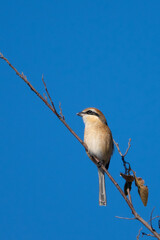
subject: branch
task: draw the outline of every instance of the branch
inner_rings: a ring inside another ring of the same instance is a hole
[[[132,203],[131,197],[130,190],[131,189],[127,188],[128,198],[129,196],[129,201]]]
[[[149,221],[152,229],[155,231],[154,227],[153,229],[152,221],[153,217],[152,219],[153,212],[155,208],[155,206],[152,210],[150,217],[150,221]]]
[[[160,216],[158,216],[152,217],[153,212],[155,208],[155,206],[152,210],[150,218],[151,219],[147,222],[150,223],[152,230],[155,231],[155,230],[152,226],[152,220],[153,220],[160,217]],[[139,240],[140,234],[143,228],[141,227],[139,230],[139,232],[137,236],[137,240]],[[142,235],[150,236],[155,237],[154,235],[147,234],[143,232],[142,231]],[[160,237],[160,234],[159,235]]]
[[[66,127],[76,138],[83,146],[88,153],[88,150],[87,146],[79,137],[71,128],[62,117],[62,116],[58,114],[52,101],[48,91],[45,83],[44,82],[45,88],[45,89],[50,100],[52,105],[49,104],[46,99],[42,97],[42,96],[31,84],[24,75],[19,73],[15,67],[0,53],[0,58],[4,60],[16,73],[30,88],[49,108],[59,119]],[[132,212],[132,213],[135,217],[135,219],[139,220],[142,224],[152,232],[155,237],[160,240],[160,237],[158,233],[152,229],[150,225],[142,218],[138,215],[132,204],[126,196],[123,191],[118,184],[110,174],[107,170],[103,164],[102,163],[101,167],[118,190],[122,196],[125,200]],[[93,156],[92,161],[98,165],[99,164],[101,164],[101,162],[98,158],[94,157]],[[126,152],[123,156],[127,154],[128,151],[130,146],[128,146],[128,148]],[[129,143],[130,145],[130,140]]]
[[[147,234],[144,232],[142,232],[142,235],[147,236],[154,237],[155,239],[155,236],[151,234]]]
[[[45,90],[49,98],[53,108],[55,112],[56,113],[57,113],[53,102],[51,98],[45,83],[43,75],[42,76],[42,81],[44,85],[45,89]]]
[[[23,73],[21,74],[19,73],[15,67],[13,67],[13,66],[2,54],[1,52],[0,54],[0,58],[4,60],[16,73],[30,88],[47,106],[59,119],[67,128],[75,137],[84,147],[86,151],[88,151],[87,146],[79,137],[70,127],[57,112],[54,107],[50,105],[44,97],[42,97],[42,96],[31,84],[24,75]]]
[[[120,152],[119,144],[114,141],[116,140],[113,140],[113,141],[116,146],[118,151],[121,156],[121,157],[125,157],[127,154],[131,146],[130,142],[131,144],[131,138],[130,138],[128,143],[128,147],[125,153],[126,154],[122,154],[121,150]]]
[[[128,152],[131,146],[130,141],[131,143],[131,137],[128,142],[128,148],[126,150],[125,154],[122,154],[122,153],[119,147],[119,144],[115,142],[117,141],[113,140],[114,143],[117,148],[118,151],[122,159],[125,170],[125,173],[128,174],[129,174],[129,173],[131,169],[130,163],[125,161],[125,159],[124,159]],[[128,164],[128,168],[127,166]]]
[[[125,217],[115,216],[116,218],[129,220],[135,220],[137,218],[133,217],[135,218],[129,218]]]
[[[138,239],[136,240],[139,240],[140,234],[142,230],[142,226],[139,230],[139,232],[136,238]]]
[[[160,216],[156,216],[151,219],[153,220],[157,218],[160,218]],[[148,223],[150,221],[149,219]]]
[[[64,121],[65,119],[65,118],[62,112],[61,103],[60,101],[59,104],[60,114],[63,119]]]

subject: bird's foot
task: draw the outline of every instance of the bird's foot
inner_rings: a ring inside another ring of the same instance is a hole
[[[99,161],[97,164],[97,167],[100,168],[101,168],[104,163],[103,161]]]

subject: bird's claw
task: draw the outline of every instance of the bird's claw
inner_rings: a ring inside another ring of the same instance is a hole
[[[97,163],[97,167],[100,168],[102,167],[103,163],[104,162],[100,161]]]

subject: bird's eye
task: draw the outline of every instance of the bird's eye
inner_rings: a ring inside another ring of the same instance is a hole
[[[86,113],[88,114],[92,114],[93,112],[90,110],[89,109]]]

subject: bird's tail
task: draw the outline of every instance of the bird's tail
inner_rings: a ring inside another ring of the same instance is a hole
[[[107,205],[106,196],[105,181],[105,175],[103,170],[99,168],[98,168],[99,184],[99,205],[101,206],[105,206]]]

